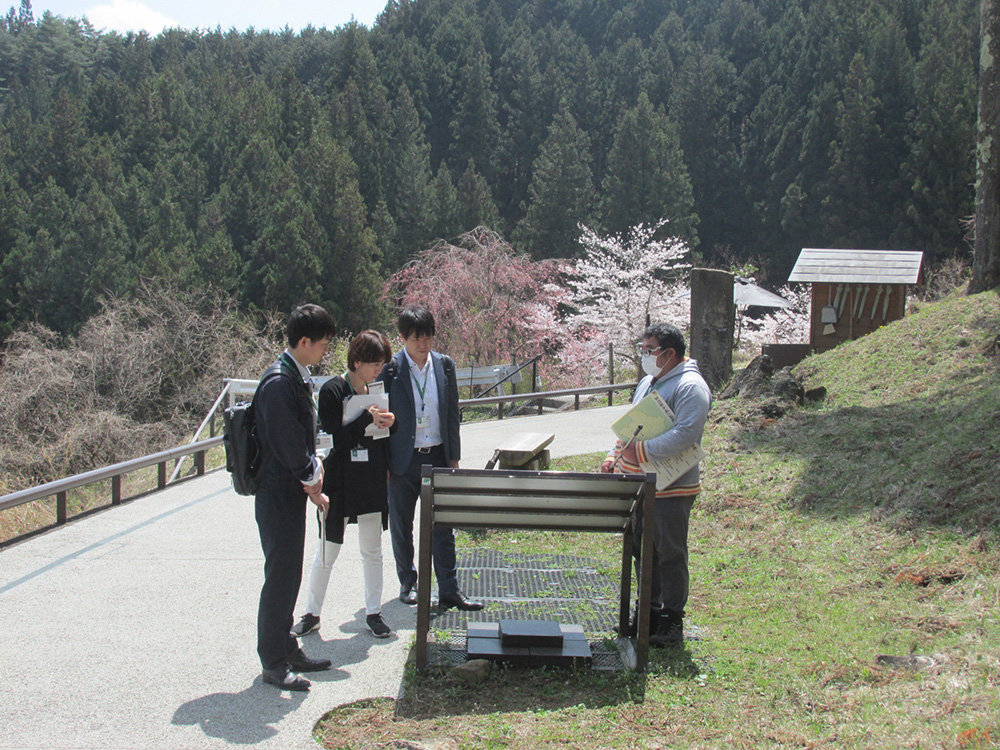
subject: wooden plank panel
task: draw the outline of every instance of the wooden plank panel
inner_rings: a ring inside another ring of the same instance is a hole
[[[624,516],[630,514],[636,498],[560,496],[533,494],[514,494],[509,490],[503,494],[469,495],[443,492],[435,486],[435,512],[456,507],[487,510],[502,510],[512,513],[518,513],[524,510],[536,510],[540,512],[565,513],[616,513]]]
[[[501,493],[511,488],[511,479],[515,479],[519,492],[554,493],[562,495],[636,497],[640,494],[643,477],[639,475],[599,474],[580,474],[564,472],[530,472],[470,470],[443,470],[434,472],[434,483],[436,492],[453,492],[460,489],[468,494],[491,493]]]
[[[478,512],[467,510],[453,510],[435,509],[434,524],[462,528],[510,528],[567,530],[622,532],[629,520],[619,515],[567,515],[524,512],[515,514],[503,511],[489,512]]]

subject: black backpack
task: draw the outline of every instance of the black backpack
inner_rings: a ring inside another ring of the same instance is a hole
[[[255,411],[256,396],[261,386],[266,380],[280,372],[280,365],[274,364],[262,375],[252,401],[238,403],[223,410],[224,432],[223,440],[226,454],[226,469],[231,473],[234,490],[241,495],[254,495],[258,487],[256,475],[260,465],[260,450],[257,434]]]

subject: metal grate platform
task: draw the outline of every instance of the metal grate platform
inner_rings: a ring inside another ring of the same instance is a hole
[[[486,607],[480,612],[463,612],[452,610],[432,615],[431,628],[434,642],[429,651],[430,663],[440,665],[458,665],[467,659],[465,630],[467,622],[496,622],[502,619],[523,620],[549,620],[561,623],[575,623],[582,627],[592,650],[594,669],[621,669],[625,666],[614,644],[612,627],[617,623],[619,600],[619,572],[602,572],[602,562],[590,558],[557,554],[530,554],[482,549],[458,551],[459,586],[467,596],[485,601]]]

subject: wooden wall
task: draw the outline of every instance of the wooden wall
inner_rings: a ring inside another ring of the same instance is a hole
[[[859,338],[888,323],[902,318],[905,313],[906,285],[813,283],[810,332],[810,342],[815,352],[826,351],[845,341]],[[826,324],[822,323],[822,309],[829,304],[835,305],[838,311],[838,321],[833,324],[834,332],[824,334]]]

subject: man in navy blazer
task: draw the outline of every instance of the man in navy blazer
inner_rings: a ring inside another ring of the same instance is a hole
[[[417,572],[414,562],[413,528],[416,505],[419,498],[422,465],[458,468],[461,454],[459,423],[458,390],[453,361],[433,350],[435,323],[432,313],[424,307],[410,306],[399,312],[397,324],[404,348],[386,365],[379,379],[386,383],[391,410],[396,416],[397,429],[389,438],[389,472],[388,489],[390,532],[400,586],[400,602],[416,605]],[[462,610],[482,610],[483,603],[468,599],[458,588],[454,532],[448,527],[435,527],[432,543],[432,555],[441,608],[455,607]]]
[[[264,579],[258,607],[258,654],[261,660],[263,681],[284,690],[307,690],[311,683],[296,673],[329,669],[332,661],[307,657],[291,633],[294,609],[301,581],[308,500],[324,511],[330,503],[322,491],[322,464],[316,452],[316,426],[309,367],[320,363],[328,352],[330,339],[336,329],[335,321],[325,309],[308,303],[297,308],[290,315],[286,329],[287,347],[260,380],[255,399],[255,411],[261,462],[257,473],[258,485],[255,500],[255,512],[264,559]]]

